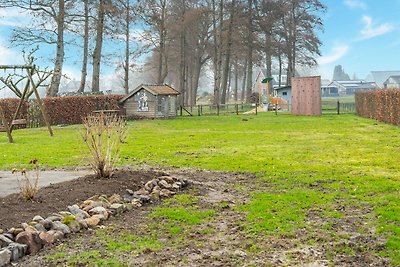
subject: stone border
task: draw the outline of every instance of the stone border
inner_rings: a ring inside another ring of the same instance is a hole
[[[154,201],[158,201],[162,198],[167,198],[175,194],[188,185],[187,179],[175,176],[165,175],[147,182],[142,189],[134,192],[128,188],[123,196],[116,194],[110,196],[102,195],[96,195],[84,201],[81,205],[76,204],[67,207],[67,211],[61,211],[44,218],[38,215],[33,218],[30,222],[21,224],[21,227],[11,228],[5,232],[0,228],[0,267],[7,266],[10,262],[15,261],[27,255],[34,255],[44,247],[49,245],[70,235],[90,228],[94,228],[111,217],[119,215],[129,210],[139,208],[143,205]]]

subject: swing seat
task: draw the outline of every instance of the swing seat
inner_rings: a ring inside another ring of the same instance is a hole
[[[26,126],[27,122],[26,119],[17,119],[12,121],[12,125],[19,126]]]

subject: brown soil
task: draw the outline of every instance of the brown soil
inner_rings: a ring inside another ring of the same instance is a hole
[[[233,173],[186,169],[148,170],[139,171],[122,171],[111,180],[98,180],[91,177],[84,177],[74,181],[51,186],[40,191],[40,203],[23,203],[22,208],[17,208],[21,203],[15,195],[1,201],[13,200],[14,206],[9,205],[10,209],[18,214],[14,215],[2,206],[0,212],[8,214],[20,222],[35,215],[61,210],[70,205],[100,192],[105,194],[122,193],[128,188],[135,190],[146,181],[165,172],[187,178],[190,184],[184,193],[194,195],[200,200],[198,204],[200,209],[214,209],[216,213],[215,217],[206,223],[190,227],[177,236],[171,236],[162,230],[163,222],[148,216],[154,207],[161,203],[153,203],[112,218],[100,227],[107,231],[108,236],[118,239],[124,233],[147,236],[153,230],[160,241],[165,246],[159,250],[147,249],[139,253],[127,252],[118,256],[127,266],[361,266],[389,266],[387,260],[378,256],[374,252],[379,251],[384,241],[380,239],[374,234],[372,229],[356,235],[367,215],[362,215],[368,210],[366,205],[350,208],[344,213],[344,217],[334,221],[332,230],[323,230],[324,221],[317,213],[309,212],[307,222],[311,227],[299,229],[295,236],[289,237],[254,235],[245,233],[246,214],[234,208],[250,201],[251,192],[258,190],[267,190],[271,185],[257,181],[256,175],[247,173]],[[83,251],[107,249],[97,232],[88,230],[68,237],[62,247],[55,245],[40,251],[37,255],[24,257],[21,261],[16,262],[16,266],[60,266],[67,265],[67,258]],[[55,254],[61,250],[67,255],[57,260],[50,261],[46,256]],[[348,255],[342,249],[352,247],[357,253]],[[12,221],[1,218],[0,223],[10,226]],[[160,229],[152,230],[150,225],[156,223]],[[337,209],[343,204],[339,200]],[[24,211],[25,205],[29,207],[28,211]]]
[[[19,227],[21,223],[31,220],[35,215],[45,216],[55,212],[65,210],[67,206],[82,202],[92,196],[98,194],[103,194],[110,195],[115,193],[120,194],[124,194],[127,189],[138,190],[147,181],[162,175],[162,172],[150,171],[140,171],[120,170],[115,173],[111,179],[98,179],[91,175],[83,177],[70,181],[51,185],[44,188],[40,189],[33,201],[26,201],[18,194],[12,194],[0,199],[0,215],[0,228],[5,230],[14,227]]]

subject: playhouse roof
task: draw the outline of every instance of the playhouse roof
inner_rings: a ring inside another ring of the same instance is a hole
[[[136,88],[118,102],[122,103],[124,102],[128,99],[134,95],[140,90],[143,89],[156,96],[159,95],[177,95],[180,93],[169,85],[144,85],[142,84]]]

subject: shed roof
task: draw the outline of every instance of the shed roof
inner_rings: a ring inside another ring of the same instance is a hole
[[[156,96],[159,95],[177,95],[180,93],[169,85],[144,85],[142,84],[136,88],[118,102],[122,103],[124,102],[138,92],[139,90],[143,89],[147,91]]]

